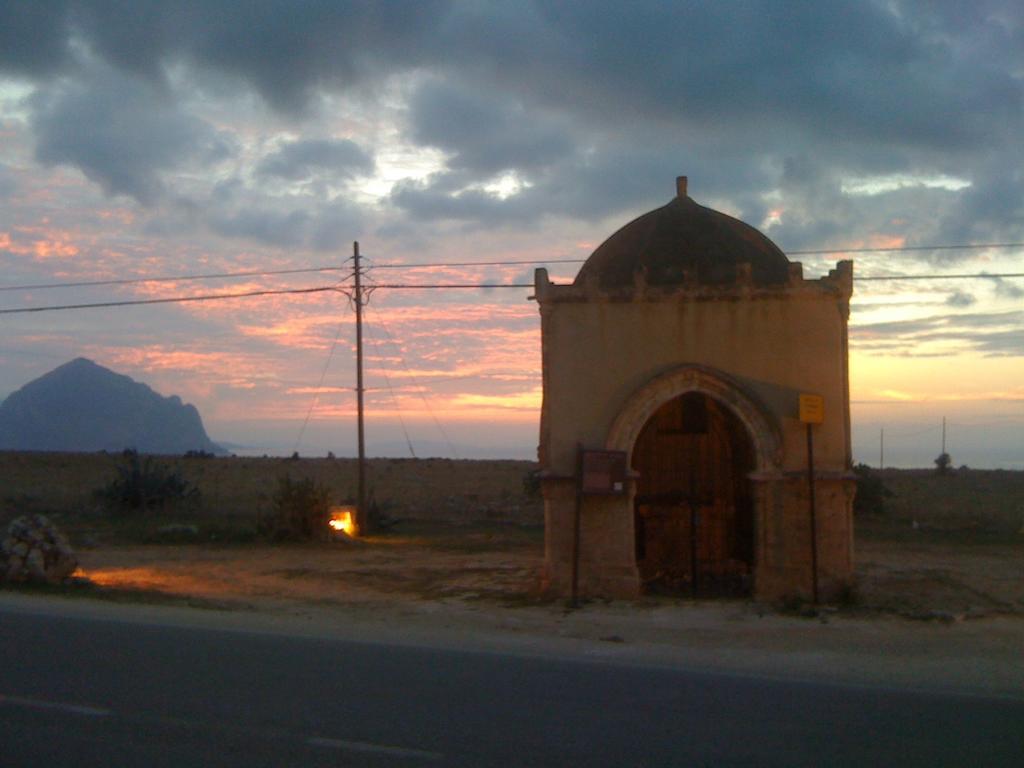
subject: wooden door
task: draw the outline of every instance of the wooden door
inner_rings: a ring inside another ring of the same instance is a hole
[[[635,511],[637,562],[646,590],[711,595],[749,592],[753,555],[752,505],[746,476],[752,468],[753,451],[744,427],[729,410],[708,396],[690,392],[665,404],[648,420],[633,450],[633,468],[638,474]]]

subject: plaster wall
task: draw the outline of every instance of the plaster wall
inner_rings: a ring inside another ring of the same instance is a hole
[[[631,395],[653,378],[686,364],[698,364],[730,376],[777,418],[784,442],[782,470],[804,467],[804,432],[799,420],[799,395],[806,392],[824,396],[827,421],[816,429],[815,455],[822,467],[845,469],[848,458],[846,427],[845,310],[835,298],[791,300],[780,297],[749,301],[628,303],[555,303],[543,316],[545,425],[548,430],[549,467],[557,474],[572,474],[577,440],[589,447],[602,447],[612,423]]]

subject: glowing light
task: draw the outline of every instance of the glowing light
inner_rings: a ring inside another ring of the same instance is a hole
[[[349,536],[356,536],[356,529],[354,517],[354,507],[347,506],[345,507],[332,507],[330,513],[330,518],[328,524],[333,531]]]

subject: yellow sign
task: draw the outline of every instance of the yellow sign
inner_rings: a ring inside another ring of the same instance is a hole
[[[800,394],[799,399],[799,417],[801,422],[811,424],[821,424],[824,420],[824,399],[821,395],[804,394]]]

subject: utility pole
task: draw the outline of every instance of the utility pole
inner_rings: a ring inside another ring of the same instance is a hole
[[[946,418],[944,415],[942,422],[942,443],[941,454],[946,454]]]
[[[880,429],[880,446],[879,469],[880,471],[884,469],[884,427]]]
[[[368,517],[366,503],[366,470],[364,427],[364,396],[363,363],[362,310],[364,304],[361,277],[359,244],[357,240],[353,245],[354,277],[354,300],[356,320],[357,414],[358,454],[358,478],[357,505],[355,526],[357,535],[364,535],[369,532]]]

